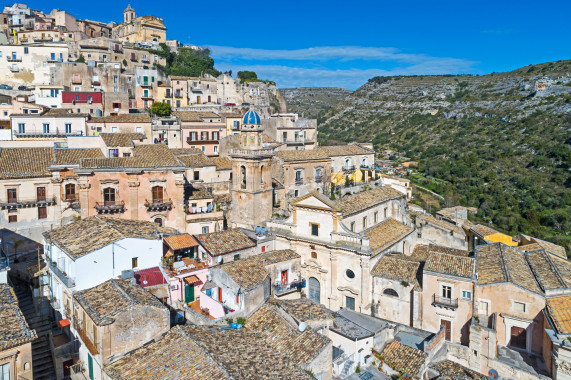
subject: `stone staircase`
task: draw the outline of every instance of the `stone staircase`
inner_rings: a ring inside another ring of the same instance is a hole
[[[35,329],[39,338],[32,342],[32,356],[33,376],[34,380],[51,380],[56,379],[56,374],[52,357],[48,334],[52,328],[49,316],[39,316],[36,312],[32,297],[27,288],[23,285],[15,285],[14,290],[18,299],[19,306],[30,328]]]
[[[343,370],[343,376],[346,377],[350,375],[350,372],[352,367],[354,363],[355,362],[349,359],[345,362]]]

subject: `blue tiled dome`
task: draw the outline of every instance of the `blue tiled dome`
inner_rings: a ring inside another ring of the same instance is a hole
[[[261,121],[260,117],[258,113],[252,110],[250,110],[244,115],[243,120],[243,124],[247,125],[250,124],[260,125]]]

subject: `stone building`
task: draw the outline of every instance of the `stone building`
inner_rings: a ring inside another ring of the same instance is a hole
[[[114,27],[112,31],[113,38],[121,41],[133,43],[166,43],[166,28],[163,19],[155,16],[144,16],[136,17],[135,10],[129,5],[124,11],[124,19],[122,23]]]
[[[118,280],[110,280],[91,288],[74,292],[68,316],[72,321],[72,332],[80,342],[79,349],[79,361],[85,364],[85,370],[91,379],[103,379],[102,371],[104,366],[160,336],[167,332],[170,327],[170,317],[168,308],[152,295],[138,285],[128,281]],[[133,323],[133,316],[136,316],[137,322]]]
[[[464,230],[458,226],[441,219],[437,219],[430,215],[426,214],[420,214],[416,216],[415,223],[419,233],[418,244],[427,244],[440,245],[458,249],[468,249],[468,241]]]
[[[226,136],[226,127],[222,120],[221,116],[212,112],[206,112],[178,111],[172,113],[180,120],[182,140],[182,144],[185,149],[199,149],[208,156],[218,156],[220,149],[220,140]]]
[[[264,132],[276,141],[280,142],[285,144],[285,149],[292,150],[296,150],[313,149],[317,147],[317,119],[307,119],[299,118],[298,114],[274,114],[268,119],[264,119],[263,124],[264,128]]]
[[[115,116],[92,117],[87,120],[87,134],[91,136],[100,134],[101,133],[127,133],[131,134],[136,133],[143,134],[148,139],[150,139],[152,135],[152,124],[150,116],[145,113],[140,114],[127,114]]]

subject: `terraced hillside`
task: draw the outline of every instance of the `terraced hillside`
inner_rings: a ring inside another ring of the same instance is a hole
[[[327,110],[343,101],[346,97],[352,93],[351,90],[340,88],[323,88],[307,87],[305,88],[280,89],[280,93],[284,96],[287,102],[289,112],[295,112],[307,118],[317,118],[319,113]]]

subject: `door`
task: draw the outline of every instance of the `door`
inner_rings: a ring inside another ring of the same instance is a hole
[[[448,341],[452,340],[451,339],[451,321],[445,320],[441,320],[440,326],[442,327],[443,325],[445,328],[445,339]]]
[[[201,102],[201,97],[199,96],[197,96],[197,103],[200,104]]]
[[[190,285],[187,285],[185,288],[185,301],[186,303],[193,302],[194,300],[194,286]]]
[[[479,314],[487,316],[488,314],[488,302],[482,301],[480,301],[480,310]]]
[[[45,201],[46,199],[46,188],[44,187],[37,187],[37,201]]]
[[[7,189],[7,193],[8,203],[16,203],[17,201],[17,190],[15,189]]]
[[[92,357],[89,353],[88,356],[88,368],[89,378],[92,380],[94,380],[94,376],[93,359]]]
[[[512,348],[513,347],[525,350],[527,348],[526,341],[527,332],[525,328],[518,327],[512,326],[511,329],[511,336],[509,344]]]
[[[287,285],[288,281],[288,272],[289,271],[285,270],[281,272],[281,281],[282,285]]]
[[[317,303],[320,303],[320,284],[319,282],[316,278],[312,277],[308,279],[308,288],[309,298]]]
[[[69,377],[71,374],[71,367],[74,363],[74,360],[72,359],[68,360],[63,362],[63,369],[64,377]]]

